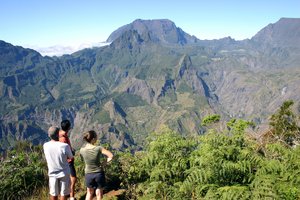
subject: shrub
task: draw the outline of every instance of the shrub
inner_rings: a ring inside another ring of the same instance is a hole
[[[41,187],[47,185],[47,170],[46,163],[42,156],[43,155],[41,146],[37,146],[33,147],[29,142],[17,142],[15,149],[7,152],[7,157],[1,162],[0,171],[0,196],[4,199],[24,199],[24,197],[29,196],[36,190]]]

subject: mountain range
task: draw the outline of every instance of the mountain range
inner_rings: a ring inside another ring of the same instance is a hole
[[[47,130],[50,125],[58,125],[62,119],[70,119],[73,125],[71,140],[77,149],[82,143],[82,133],[91,129],[97,130],[102,143],[109,143],[114,149],[141,148],[147,135],[165,125],[185,135],[202,134],[204,129],[200,126],[201,119],[206,115],[216,113],[221,115],[224,120],[234,117],[251,120],[258,125],[267,123],[268,118],[279,106],[283,101],[291,99],[298,103],[300,98],[300,34],[300,19],[282,18],[277,22],[266,26],[250,39],[237,41],[229,37],[217,40],[202,40],[186,33],[169,20],[137,20],[114,31],[106,40],[110,45],[81,50],[72,54],[58,57],[43,56],[36,51],[0,41],[0,150],[4,150],[13,146],[17,140],[31,140],[35,145],[47,140]]]

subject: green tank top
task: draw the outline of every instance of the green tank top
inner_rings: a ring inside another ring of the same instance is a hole
[[[83,159],[85,163],[85,173],[94,173],[103,171],[103,169],[101,165],[101,160],[102,154],[101,152],[102,148],[101,146],[97,146],[85,144],[80,150],[80,154]]]

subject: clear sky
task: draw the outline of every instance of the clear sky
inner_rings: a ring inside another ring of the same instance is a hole
[[[172,21],[186,32],[201,39],[217,39],[229,36],[237,40],[245,39],[254,36],[257,32],[270,23],[275,23],[282,17],[300,18],[300,0],[192,0],[81,0],[0,0],[0,39],[15,45],[25,46],[34,46],[45,47],[57,45],[78,45],[83,43],[100,42],[105,41],[114,30],[137,19],[168,19]]]

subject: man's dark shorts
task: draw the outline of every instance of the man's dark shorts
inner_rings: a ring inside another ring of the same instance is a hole
[[[104,172],[99,172],[97,173],[91,173],[85,174],[85,180],[87,188],[91,188],[98,189],[104,188],[105,184],[105,176]]]
[[[69,163],[70,173],[70,174],[72,177],[76,177],[76,172],[74,164],[74,161],[73,161]]]

